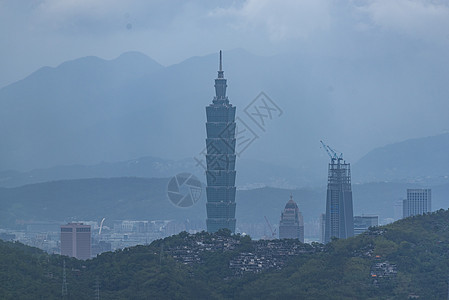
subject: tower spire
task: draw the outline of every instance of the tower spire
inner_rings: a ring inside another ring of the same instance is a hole
[[[219,56],[219,65],[218,78],[220,79],[224,79],[224,71],[222,69],[222,52],[220,49]]]
[[[219,65],[218,76],[215,80],[215,86],[216,96],[214,99],[214,104],[218,101],[228,101],[226,95],[226,91],[227,83],[226,85],[227,80],[224,77],[224,72],[222,68],[222,52],[220,49],[219,56]]]

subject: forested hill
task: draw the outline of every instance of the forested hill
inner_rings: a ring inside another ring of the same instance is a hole
[[[0,242],[0,299],[61,299],[63,260],[66,264],[68,299],[90,299],[95,297],[97,282],[100,287],[100,299],[279,299],[283,298],[308,299],[406,299],[412,297],[423,299],[447,299],[447,279],[449,272],[449,211],[441,210],[431,214],[405,219],[383,227],[373,228],[363,235],[345,240],[335,240],[324,246],[319,244],[307,245],[287,240],[277,241],[251,241],[249,237],[237,235],[232,236],[225,232],[212,235],[203,232],[195,235],[184,233],[154,242],[147,246],[138,246],[119,251],[105,253],[92,260],[80,261],[55,255],[48,255],[39,250],[16,243]],[[265,251],[272,260],[277,257],[272,250],[281,244],[285,247],[292,247],[299,250],[296,255],[292,255],[281,267],[273,267],[259,273],[252,273],[248,271],[237,272],[231,267],[239,258],[249,257],[258,251]],[[182,250],[191,248],[199,254],[194,260],[187,262],[180,259]],[[204,252],[201,247],[210,243],[221,247],[209,246]]]

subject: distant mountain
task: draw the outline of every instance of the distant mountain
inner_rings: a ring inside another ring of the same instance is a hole
[[[172,160],[150,157],[144,157],[137,159],[112,163],[104,162],[92,165],[74,165],[60,166],[44,169],[36,169],[28,172],[8,171],[0,171],[0,186],[5,187],[15,187],[27,184],[40,183],[51,181],[74,179],[99,178],[126,177],[161,178],[167,178],[182,172],[191,172],[198,171],[196,175],[200,174],[203,169],[194,167],[195,161],[192,159],[188,159],[176,161]]]
[[[132,92],[128,91],[125,87],[138,79],[164,68],[149,58],[137,52],[128,52],[111,61],[107,61],[96,57],[86,57],[64,63],[56,68],[44,67],[22,80],[0,89],[0,101],[2,125],[0,131],[2,141],[0,168],[25,169],[46,166],[55,166],[68,161],[75,163],[82,161],[91,161],[90,157],[98,155],[98,151],[106,153],[121,145],[106,144],[102,142],[111,138],[120,127],[106,131],[98,125],[112,118],[116,118],[133,110]],[[108,155],[104,154],[104,159],[108,159]]]
[[[191,207],[181,208],[176,207],[168,200],[167,193],[168,179],[149,179],[128,177],[130,178],[91,179],[56,181],[22,186],[15,188],[0,188],[0,226],[5,227],[11,227],[22,222],[41,221],[99,220],[105,216],[108,221],[124,219],[149,220],[165,219],[202,221],[206,220],[205,197],[204,190],[200,201]],[[266,187],[252,190],[238,190],[236,198],[237,208],[236,217],[239,223],[264,223],[264,216],[267,216],[273,225],[279,222],[280,214],[289,198],[291,193],[298,204],[307,222],[315,221],[325,211],[326,187],[315,188],[291,189],[270,188]],[[395,183],[377,183],[353,185],[354,214],[378,214],[381,220],[394,217],[394,203],[405,197],[407,188],[421,187],[415,184]],[[447,199],[449,192],[449,184],[432,187],[432,210],[449,207]]]
[[[180,160],[173,160],[151,157],[142,157],[142,158],[113,163],[103,162],[99,164],[89,165],[75,165],[61,166],[44,169],[37,169],[25,172],[11,171],[0,171],[0,187],[15,187],[27,184],[40,183],[59,180],[92,178],[132,177],[155,178],[160,178],[171,177],[179,173],[188,172],[197,176],[200,180],[205,181],[205,169],[193,158],[188,158]],[[323,180],[319,181],[316,177],[306,176],[304,170],[288,167],[280,166],[255,160],[247,159],[242,159],[237,161],[238,168],[237,175],[237,185],[239,189],[250,189],[267,186],[282,188],[297,188],[303,186],[322,184]]]
[[[445,182],[449,182],[449,133],[440,135],[408,140],[401,142],[392,144],[379,148],[373,150],[359,160],[353,167],[353,180],[362,182],[385,181],[420,182],[426,184],[432,184]]]
[[[104,162],[126,161],[140,157],[152,156],[177,160],[198,155],[205,147],[205,107],[213,99],[217,64],[217,54],[191,58],[175,65],[164,67],[143,54],[131,52],[109,61],[94,57],[86,57],[64,63],[55,68],[44,67],[22,80],[0,89],[0,170],[26,171],[64,165],[92,165]],[[352,162],[376,146],[410,138],[438,133],[449,127],[448,110],[449,86],[445,80],[449,75],[449,65],[444,61],[429,61],[424,54],[416,53],[396,59],[381,57],[366,59],[354,58],[345,60],[294,53],[263,58],[238,49],[224,52],[224,67],[230,101],[237,106],[237,115],[254,132],[256,139],[239,157],[267,162],[276,165],[283,165],[302,170],[301,176],[325,178],[327,157],[319,148],[319,141],[324,140],[334,147],[344,152],[347,159]],[[245,108],[253,109],[254,105],[263,106],[261,102],[252,102],[261,91],[265,92],[282,111],[265,118],[262,130],[255,122],[262,123],[259,116],[245,114]]]
[[[352,177],[353,183],[361,183],[390,181],[406,183],[417,183],[430,186],[449,183],[449,156],[446,151],[449,147],[449,133],[434,136],[408,140],[374,149],[358,161],[352,164]],[[204,180],[204,168],[193,157],[179,160],[173,160],[146,156],[137,159],[115,162],[106,162],[90,165],[67,165],[21,172],[12,170],[0,171],[0,187],[15,187],[28,184],[59,180],[90,178],[133,177],[154,178],[170,177],[183,172],[194,173],[200,180]],[[327,171],[326,167],[328,160],[324,156],[320,169],[313,171],[306,167],[300,168],[293,166],[282,166],[253,159],[242,158],[237,160],[237,185],[239,189],[253,189],[267,186],[269,187],[293,189],[303,187],[314,187],[326,184]]]

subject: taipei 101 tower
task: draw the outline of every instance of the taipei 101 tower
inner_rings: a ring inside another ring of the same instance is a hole
[[[206,192],[207,198],[206,208],[207,210],[207,232],[215,232],[226,227],[234,234],[236,225],[235,212],[236,208],[235,197],[236,193],[235,180],[236,176],[235,165],[236,158],[235,151],[235,147],[236,143],[235,134],[236,127],[235,118],[236,107],[231,105],[226,95],[227,81],[224,77],[224,72],[222,69],[222,53],[220,50],[220,56],[218,77],[215,81],[215,96],[211,104],[206,107],[207,120],[206,125],[207,136],[206,143],[207,152],[206,156],[207,168],[206,172],[207,182]]]

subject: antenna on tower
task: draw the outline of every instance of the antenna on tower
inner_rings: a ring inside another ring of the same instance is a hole
[[[164,244],[161,244],[160,254],[160,258],[159,261],[160,259],[160,264],[162,264],[163,254],[164,248]]]
[[[96,278],[95,290],[96,288],[95,294],[95,298],[96,300],[100,300],[100,285],[98,275]]]
[[[62,299],[66,299],[67,295],[68,295],[67,288],[66,273],[66,269],[65,260],[63,260],[63,274],[62,291]]]
[[[218,79],[224,79],[224,72],[222,68],[222,52],[220,49],[219,56],[219,66],[218,75]]]
[[[448,295],[447,299],[449,300],[449,277],[448,280]]]

